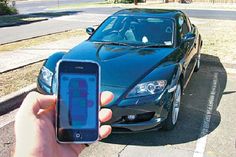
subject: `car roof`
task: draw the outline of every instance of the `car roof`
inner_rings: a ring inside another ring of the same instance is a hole
[[[143,9],[139,8],[133,8],[131,9],[124,9],[117,12],[112,15],[113,16],[140,16],[147,17],[154,16],[168,18],[176,18],[178,14],[183,14],[183,12],[179,10],[162,9],[153,9],[141,8]]]

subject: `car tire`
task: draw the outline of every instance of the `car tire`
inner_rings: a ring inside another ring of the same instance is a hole
[[[196,65],[194,71],[195,72],[199,71],[200,67],[201,59],[201,55],[200,51],[202,44],[201,42],[201,38],[200,38],[199,42],[200,44],[201,43],[200,45],[199,43],[198,49],[197,58],[196,57],[197,62],[196,60]]]
[[[162,127],[163,130],[172,130],[175,126],[177,122],[180,108],[181,97],[182,95],[182,91],[180,83],[178,83],[176,89],[174,93],[173,99],[170,110],[168,114],[167,119],[163,122]]]
[[[194,71],[195,72],[199,71],[200,68],[201,56],[200,52],[198,52],[197,60],[196,65]]]

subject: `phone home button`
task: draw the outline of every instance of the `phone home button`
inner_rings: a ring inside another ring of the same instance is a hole
[[[75,138],[78,138],[76,139],[81,138],[81,134],[78,132],[76,133],[75,134]]]

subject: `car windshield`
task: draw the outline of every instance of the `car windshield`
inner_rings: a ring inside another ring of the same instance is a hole
[[[113,17],[109,17],[96,31],[90,38],[90,41],[100,42],[119,43],[125,43],[130,45],[141,46],[172,46],[173,44],[173,36],[174,24],[173,20],[165,18],[153,17],[147,17],[125,16],[115,16]]]

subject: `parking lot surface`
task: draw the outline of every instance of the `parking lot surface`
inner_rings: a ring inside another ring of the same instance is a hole
[[[236,114],[235,102],[236,94],[236,74],[232,73],[227,73],[227,71],[221,63],[218,57],[202,55],[203,59],[205,56],[215,62],[202,62],[201,68],[198,73],[194,73],[186,89],[182,98],[181,109],[178,123],[175,129],[167,132],[163,130],[137,133],[113,134],[106,139],[100,142],[98,142],[85,149],[81,155],[83,157],[131,157],[135,156],[144,157],[173,157],[179,156],[186,157],[231,157],[236,156],[236,148],[235,144],[236,134],[235,120]],[[13,150],[14,142],[14,133],[13,128],[15,111],[0,117],[0,157],[8,157]]]

